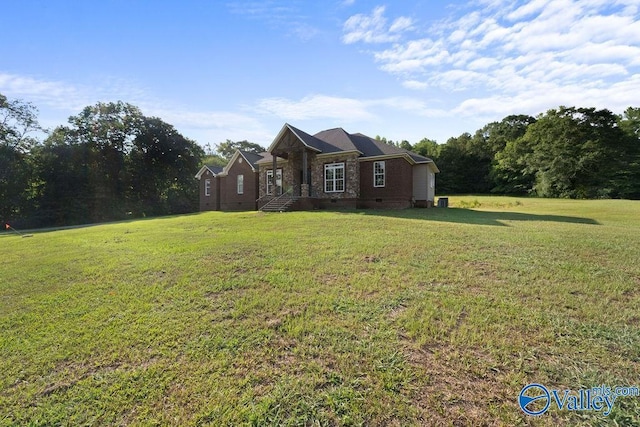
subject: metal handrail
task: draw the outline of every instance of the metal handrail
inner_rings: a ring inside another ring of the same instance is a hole
[[[279,200],[285,196],[289,195],[292,199],[293,197],[292,195],[293,191],[292,189],[288,189],[281,194],[276,197],[273,198],[260,208],[259,210],[263,210],[266,207],[271,204],[276,204]]]
[[[275,201],[277,201],[283,197],[283,196],[292,194],[292,189],[288,189],[281,194],[274,198],[270,200],[270,202]]]
[[[271,198],[270,201],[272,200],[276,200],[283,196],[287,194],[291,194],[293,192],[293,188],[289,188],[282,193],[276,196],[275,196],[272,194],[266,194],[255,200],[258,202],[262,200],[270,197]]]
[[[259,202],[263,200],[264,199],[269,198],[273,199],[274,196],[270,194],[266,194],[262,196],[255,200],[257,201],[255,202]]]

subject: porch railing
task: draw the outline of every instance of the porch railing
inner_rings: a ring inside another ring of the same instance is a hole
[[[258,209],[261,211],[276,207],[280,209],[284,208],[286,210],[291,203],[292,203],[299,198],[293,196],[293,192],[292,189],[288,189],[281,194],[277,196],[272,198],[262,206]],[[263,196],[261,199],[265,198]]]

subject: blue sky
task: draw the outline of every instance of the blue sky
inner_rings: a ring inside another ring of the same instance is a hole
[[[387,2],[354,0],[299,1],[127,0],[77,1],[51,0],[4,1],[0,21],[0,92],[11,98],[32,102],[39,108],[41,125],[54,128],[89,104],[121,100],[139,106],[145,115],[158,116],[201,144],[245,139],[268,146],[286,121],[310,133],[334,127],[414,143],[425,137],[444,143],[447,138],[470,132],[510,114],[537,114],[561,105],[606,108],[620,114],[627,106],[640,106],[640,6],[637,0],[427,1],[416,0]]]

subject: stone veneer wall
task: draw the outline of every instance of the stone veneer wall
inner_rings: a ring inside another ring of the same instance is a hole
[[[283,191],[286,191],[290,189],[293,190],[293,195],[298,196],[300,195],[300,179],[299,175],[302,167],[302,156],[300,152],[291,152],[287,161],[287,163],[283,169]]]
[[[326,199],[358,199],[360,190],[360,183],[359,179],[360,173],[360,166],[357,155],[343,155],[337,154],[334,156],[317,158],[311,163],[312,186],[311,197]],[[324,192],[324,165],[331,163],[345,162],[345,192],[327,193]]]
[[[258,165],[259,184],[258,187],[258,197],[260,198],[265,196],[266,194],[266,173],[267,167],[263,165]]]
[[[357,155],[340,155],[339,153],[334,156],[317,158],[315,153],[308,153],[308,166],[311,170],[311,192],[310,197],[325,199],[358,199],[360,192],[360,165]],[[301,152],[294,152],[289,154],[289,158],[286,162],[278,161],[278,168],[282,168],[283,172],[283,186],[285,191],[292,187],[295,196],[300,196],[300,189],[301,181],[300,172],[302,169],[302,156]],[[330,163],[337,163],[340,162],[345,162],[345,192],[327,193],[324,192],[324,165]],[[271,164],[261,164],[259,167],[259,197],[265,197],[267,186],[266,177],[266,171],[273,169]]]
[[[278,161],[277,166],[278,169],[282,169],[282,178],[283,192],[290,188],[292,188],[292,177],[296,175],[293,171],[291,161],[287,160],[288,161]],[[259,197],[264,197],[267,193],[267,171],[272,169],[272,164],[271,163],[267,164],[262,164],[258,166],[259,172]],[[299,185],[298,187],[298,194],[299,192]]]

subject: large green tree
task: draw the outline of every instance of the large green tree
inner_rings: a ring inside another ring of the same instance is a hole
[[[528,170],[525,162],[529,147],[521,141],[529,126],[537,121],[534,117],[526,115],[509,115],[499,122],[493,122],[483,128],[487,135],[487,142],[493,154],[490,176],[492,192],[504,194],[526,194],[532,190],[535,180],[535,174]]]
[[[0,93],[0,220],[7,222],[22,219],[28,214],[33,197],[33,192],[31,186],[31,171],[29,153],[38,141],[31,135],[36,131],[41,130],[37,118],[37,109],[32,104],[18,100],[10,100]]]
[[[412,146],[412,151],[413,151],[423,156],[425,156],[435,160],[439,157],[440,151],[441,146],[435,141],[427,138],[424,138]]]
[[[158,215],[189,212],[197,209],[197,189],[193,177],[197,172],[204,152],[196,143],[185,138],[170,125],[157,118],[144,116],[137,107],[122,102],[112,103],[101,103],[87,107],[79,114],[69,119],[69,125],[56,128],[42,146],[34,152],[37,165],[40,211],[40,221],[58,224],[89,222],[120,219],[130,216]]]
[[[597,110],[593,108],[560,107],[540,116],[536,122],[529,126],[521,142],[529,148],[529,154],[524,155],[528,171],[536,176],[534,190],[538,195],[547,197],[593,198],[600,197],[621,197],[619,181],[626,166],[627,147],[624,141],[624,135],[617,123],[619,118],[608,110]]]
[[[537,121],[534,117],[527,115],[510,115],[497,122],[493,122],[486,125],[478,132],[482,134],[485,139],[488,149],[492,154],[496,154],[504,149],[508,143],[514,141],[523,136],[530,125]]]
[[[169,214],[190,212],[196,209],[198,201],[198,188],[194,183],[193,177],[200,165],[204,152],[199,145],[181,135],[174,127],[158,118],[144,118],[142,127],[133,142],[133,146],[128,159],[129,194],[130,207],[136,215],[148,215]]]
[[[465,193],[481,193],[488,192],[490,187],[489,174],[492,157],[486,146],[484,139],[477,133],[473,136],[467,132],[458,137],[450,138],[439,150],[439,156],[435,159],[441,172],[438,177],[438,193],[442,194]]]
[[[619,118],[618,123],[624,134],[624,140],[623,142],[626,153],[624,157],[625,166],[620,171],[617,177],[617,182],[621,196],[636,199],[640,199],[640,108],[629,107]]]
[[[467,133],[463,134],[458,137],[449,139],[446,144],[440,146],[429,140],[424,140],[413,147],[435,159],[441,171],[438,180],[438,193],[486,193],[491,191],[508,193],[521,192],[522,183],[518,182],[521,174],[516,163],[501,160],[500,156],[505,150],[510,153],[514,148],[508,146],[525,133],[528,126],[536,120],[532,117],[524,115],[506,116],[501,122],[493,122],[476,131],[474,135]]]
[[[133,142],[142,130],[144,122],[144,116],[138,108],[130,104],[118,101],[119,102],[101,103],[85,107],[80,114],[69,118],[69,136],[72,140],[72,144],[85,144],[91,149],[90,168],[88,177],[90,186],[93,192],[91,211],[93,220],[98,221],[123,217],[127,211],[125,200],[126,187],[125,170],[125,158],[133,146]]]
[[[94,189],[91,184],[91,177],[98,174],[91,168],[97,163],[96,159],[97,155],[96,150],[86,144],[78,144],[69,139],[69,129],[60,127],[55,129],[43,143],[32,151],[32,162],[35,176],[34,185],[37,190],[36,208],[31,214],[30,222],[35,226],[80,224],[98,220],[93,216],[94,196]]]
[[[266,149],[258,144],[250,142],[245,140],[241,141],[232,141],[228,139],[226,141],[218,144],[216,150],[219,155],[228,160],[232,157],[236,150],[241,150],[250,152],[259,153],[266,151]]]
[[[31,147],[37,142],[32,136],[34,131],[42,130],[38,122],[37,115],[38,111],[33,104],[19,100],[10,100],[2,94],[0,94],[0,145],[11,148],[21,152],[28,152]]]

